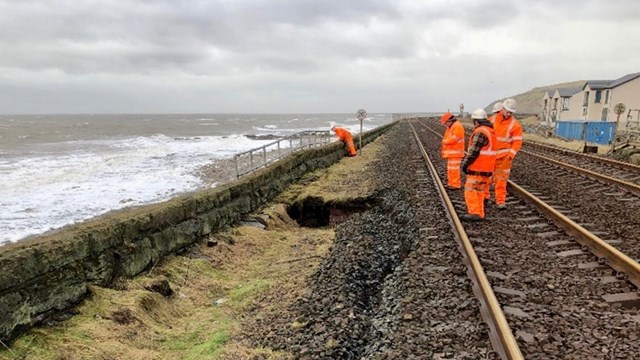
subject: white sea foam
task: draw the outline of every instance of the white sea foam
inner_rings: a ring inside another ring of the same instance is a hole
[[[96,216],[115,209],[166,200],[180,193],[194,190],[202,186],[201,180],[194,175],[198,167],[218,159],[231,157],[235,153],[259,146],[269,142],[252,140],[240,135],[224,136],[174,138],[161,135],[156,135],[149,137],[137,137],[108,142],[96,140],[51,144],[39,155],[30,154],[30,158],[19,158],[0,161],[0,171],[3,185],[0,190],[0,242],[14,241]],[[58,147],[57,155],[51,156]]]
[[[206,186],[197,175],[202,165],[209,165],[218,159],[231,157],[237,153],[269,143],[274,140],[254,140],[240,134],[283,136],[306,130],[329,131],[329,119],[350,130],[355,138],[359,130],[359,122],[350,114],[315,114],[311,115],[245,114],[223,115],[219,114],[181,115],[164,114],[150,115],[115,114],[110,115],[27,115],[19,117],[0,115],[1,136],[0,153],[0,243],[16,241],[25,237],[97,216],[111,210],[166,200],[177,194],[198,189]],[[389,117],[376,118],[375,125],[365,120],[363,130],[367,131],[389,121]],[[288,147],[288,140],[279,145]]]

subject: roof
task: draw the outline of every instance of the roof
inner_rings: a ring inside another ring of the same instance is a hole
[[[577,93],[582,91],[582,88],[578,87],[573,87],[569,88],[564,88],[558,89],[559,96],[562,97],[570,97]]]
[[[585,89],[587,85],[593,90],[601,90],[609,87],[609,85],[614,81],[610,80],[588,80],[582,88],[583,91]]]
[[[554,90],[549,90],[546,92],[549,98],[550,97],[554,97],[552,96],[556,93],[554,92],[558,89],[552,89]]]
[[[636,78],[640,77],[640,72],[636,72],[638,73],[634,73],[628,74],[611,82],[609,85],[610,89],[618,86],[635,79]]]

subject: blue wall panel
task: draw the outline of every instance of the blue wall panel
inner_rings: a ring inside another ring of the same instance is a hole
[[[590,122],[586,124],[585,136],[585,140],[590,143],[607,144],[611,144],[613,140],[615,132],[615,123],[611,122]]]
[[[556,123],[556,136],[568,139],[579,140],[583,140],[589,143],[606,144],[611,144],[615,133],[615,122],[610,122],[596,121],[592,122],[582,121],[560,121]]]
[[[584,136],[585,122],[563,121],[556,123],[556,136],[568,139],[582,140]]]

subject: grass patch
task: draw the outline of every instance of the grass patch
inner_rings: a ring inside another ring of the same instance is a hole
[[[283,359],[291,356],[266,349],[254,349],[235,340],[241,329],[242,313],[247,306],[261,300],[264,293],[277,289],[295,298],[297,291],[303,291],[305,279],[320,262],[333,240],[333,229],[301,229],[292,221],[280,222],[285,225],[268,230],[245,226],[230,230],[222,235],[234,239],[234,246],[223,242],[212,248],[201,245],[189,252],[187,256],[170,256],[147,274],[122,282],[117,289],[90,287],[92,295],[76,308],[78,314],[56,325],[35,328],[17,339],[11,346],[11,351],[0,350],[0,360],[34,359],[47,360],[127,359],[131,360],[154,359],[238,359],[251,358],[258,354],[267,359]],[[149,282],[166,278],[174,292],[171,299],[147,290]],[[298,257],[310,257],[308,261],[287,262]],[[269,303],[260,306],[269,309],[282,305]]]
[[[225,346],[229,340],[230,336],[227,332],[223,331],[216,331],[206,342],[199,345],[194,346],[187,354],[185,358],[187,360],[214,359],[218,359],[223,352]]]

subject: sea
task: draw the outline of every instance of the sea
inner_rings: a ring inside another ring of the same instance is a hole
[[[275,138],[307,130],[328,130],[334,122],[357,134],[361,125],[353,114],[111,114],[75,115],[0,115],[0,245],[21,240],[98,216],[112,210],[164,201],[181,194],[209,187],[199,175],[198,169],[224,159],[232,158],[234,154],[265,145]],[[363,125],[363,130],[367,131],[395,120],[393,114],[369,114]]]

